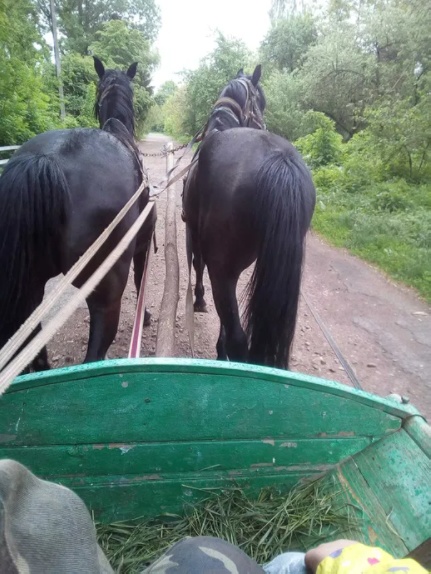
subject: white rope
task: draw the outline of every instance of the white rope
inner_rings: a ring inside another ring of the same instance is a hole
[[[115,248],[81,288],[78,292],[76,292],[58,314],[51,319],[42,330],[31,341],[7,366],[0,374],[0,395],[4,393],[16,376],[20,374],[23,370],[39,353],[57,331],[68,319],[82,303],[121,256],[128,247],[150,213],[153,207],[153,202],[151,199],[145,208]]]

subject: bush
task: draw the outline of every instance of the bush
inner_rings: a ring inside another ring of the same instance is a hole
[[[316,122],[317,126],[314,132],[297,140],[295,144],[304,157],[304,159],[311,168],[317,168],[331,164],[339,165],[342,159],[343,150],[342,147],[342,137],[336,132],[334,122],[328,118],[323,114],[315,112],[312,119]]]

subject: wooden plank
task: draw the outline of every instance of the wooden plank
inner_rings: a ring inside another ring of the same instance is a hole
[[[166,272],[163,295],[161,305],[158,321],[158,326],[156,346],[156,356],[161,357],[171,357],[175,356],[175,331],[176,317],[179,298],[179,262],[177,248],[176,211],[176,188],[174,184],[167,188],[167,200],[165,222],[165,262]],[[171,141],[167,146],[167,170],[168,176],[173,166],[173,147]]]
[[[66,378],[50,379],[54,383],[5,394],[0,400],[0,443],[7,445],[37,446],[53,444],[73,444],[256,439],[281,439],[379,437],[400,428],[401,419],[356,401],[354,395],[339,396],[328,393],[322,384],[315,389],[248,378],[247,370],[232,377],[217,374],[146,372],[133,371],[123,374],[112,371],[104,376],[94,376],[79,380]]]
[[[174,442],[170,443],[98,444],[63,446],[18,447],[0,448],[0,458],[12,458],[27,466],[36,474],[44,478],[55,479],[63,477],[81,476],[84,472],[89,477],[105,475],[145,475],[189,473],[193,472],[209,478],[213,472],[232,471],[239,475],[244,471],[265,468],[287,473],[309,468],[320,471],[365,448],[371,442],[367,437],[357,439],[326,439],[287,441],[268,441],[264,440],[238,441]]]
[[[228,488],[241,487],[248,495],[255,495],[263,488],[272,486],[286,492],[301,480],[310,476],[308,472],[299,472],[286,476],[282,474],[275,475],[262,472],[247,476],[231,477],[222,474],[209,480],[197,479],[194,475],[184,476],[179,476],[172,480],[161,480],[157,478],[150,478],[134,477],[131,481],[125,476],[121,485],[114,476],[112,482],[105,480],[104,482],[92,481],[83,478],[80,485],[76,480],[62,480],[58,482],[73,489],[84,501],[97,520],[106,523],[122,520],[129,520],[141,517],[155,517],[167,513],[182,513],[185,504],[192,505],[222,488]]]
[[[299,373],[259,366],[199,359],[169,358],[147,358],[136,360],[122,359],[90,363],[21,376],[16,378],[8,393],[12,393],[21,390],[48,385],[59,382],[86,380],[90,378],[107,375],[140,373],[144,376],[149,376],[153,373],[169,375],[175,380],[176,374],[183,373],[193,377],[202,374],[206,375],[215,374],[229,384],[232,379],[246,377],[250,382],[262,380],[270,382],[323,392],[336,396],[352,399],[356,402],[373,408],[403,419],[419,413],[411,404],[405,405],[363,391],[357,390],[343,384]]]
[[[417,416],[412,416],[407,419],[404,424],[403,427],[416,443],[429,458],[431,458],[431,426],[427,424],[425,420],[421,417]]]
[[[367,544],[380,546],[394,556],[400,558],[421,544],[431,534],[431,461],[404,430],[400,431],[382,439],[338,465],[336,470],[328,475],[328,480],[335,480],[340,486],[339,498],[348,502],[357,509],[362,522],[361,535],[355,537]]]
[[[412,550],[430,536],[431,530],[431,460],[410,437],[405,431],[401,430],[390,438],[386,437],[377,443],[373,447],[354,456],[355,462],[359,471],[369,486],[377,495],[381,506],[386,514],[388,523],[399,535],[408,549]]]
[[[399,557],[404,556],[408,550],[403,540],[388,522],[387,514],[380,504],[380,493],[371,489],[358,469],[354,456],[340,465],[336,477],[340,486],[339,501],[343,500],[351,504],[353,508],[358,509],[357,515],[361,526],[360,532],[355,533],[354,538],[368,545],[381,547],[392,555]]]

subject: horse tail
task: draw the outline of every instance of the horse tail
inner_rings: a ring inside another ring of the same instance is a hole
[[[36,290],[41,288],[36,279],[43,274],[42,266],[45,269],[51,266],[60,273],[60,262],[62,235],[67,218],[70,199],[69,189],[64,173],[53,157],[41,154],[21,153],[8,161],[0,180],[0,348],[35,308]]]
[[[299,156],[289,156],[281,151],[274,151],[264,161],[257,175],[257,196],[253,208],[253,223],[259,238],[258,254],[253,274],[247,289],[248,301],[245,313],[246,330],[250,345],[249,361],[254,363],[287,368],[295,329],[300,291],[305,236],[314,209],[315,193],[310,173]]]

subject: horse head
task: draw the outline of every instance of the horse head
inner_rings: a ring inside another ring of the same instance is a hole
[[[265,124],[263,118],[263,114],[266,103],[265,97],[260,83],[261,71],[261,65],[257,65],[252,75],[246,75],[241,67],[235,78],[230,81],[224,88],[214,106],[207,124],[205,132],[208,133],[214,130],[222,131],[229,128],[236,127],[249,127],[259,129],[265,129]]]
[[[98,120],[101,128],[105,125],[108,120],[115,119],[120,121],[126,128],[132,137],[134,133],[134,125],[133,92],[131,83],[136,74],[138,62],[132,63],[126,72],[114,69],[106,69],[99,58],[93,56],[94,62],[94,66],[99,78],[95,107],[95,115]]]

